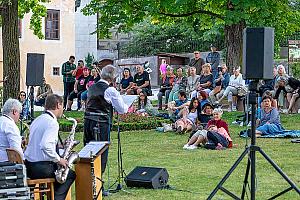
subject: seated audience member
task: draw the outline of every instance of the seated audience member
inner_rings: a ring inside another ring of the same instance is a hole
[[[41,86],[39,86],[36,97],[35,104],[37,106],[44,106],[46,97],[48,97],[46,96],[53,93],[51,86],[49,85],[51,84],[47,84],[45,78],[43,78],[43,85]]]
[[[229,107],[228,111],[236,111],[237,99],[232,97],[234,95],[238,95],[238,88],[243,87],[245,87],[245,81],[244,81],[241,73],[240,72],[240,67],[235,67],[233,70],[234,73],[230,78],[228,87],[226,88],[221,98],[216,101],[215,103],[218,104],[226,97],[227,97],[229,105]]]
[[[209,93],[209,97],[212,104],[214,105],[217,99],[221,98],[221,97],[223,94],[229,83],[230,77],[229,73],[228,73],[226,64],[223,64],[220,71],[219,70],[218,76],[214,81],[213,86],[214,84],[214,86],[213,90]]]
[[[287,98],[289,105],[287,112],[287,113],[291,113],[299,111],[298,110],[298,109],[294,107],[296,102],[296,99],[297,101],[299,97],[300,81],[292,77],[287,77],[289,78],[284,77],[280,77],[278,81],[278,87],[275,93],[275,95],[274,99],[278,99],[281,92],[282,91],[287,94]]]
[[[24,91],[20,91],[18,100],[19,100],[22,105],[22,111],[20,115],[20,118],[23,119],[27,119],[28,115],[29,117],[30,111],[29,113],[30,102],[28,98],[26,98],[26,93]]]
[[[188,98],[191,94],[191,93],[197,89],[197,85],[199,81],[200,76],[196,74],[196,68],[194,67],[190,67],[189,70],[189,77],[187,79],[187,84],[186,91]]]
[[[18,126],[15,124],[18,123],[18,122],[22,108],[22,104],[16,99],[8,99],[4,104],[3,108],[2,109],[2,115],[0,118],[0,162],[4,162],[8,161],[8,159],[6,151],[7,148],[12,148],[18,151],[22,157],[23,159],[23,152],[21,146],[22,140]]]
[[[198,109],[198,122],[199,121],[201,126],[204,127],[206,127],[209,120],[211,120],[213,115],[213,111],[214,107],[209,103],[207,103],[202,106],[202,111],[200,111],[200,113]]]
[[[228,127],[228,125],[225,121],[221,119],[223,112],[221,108],[215,108],[213,111],[213,119],[209,120],[207,126],[208,127],[212,125],[216,125],[218,127],[216,128],[220,128],[223,127],[229,135],[230,135]]]
[[[185,91],[187,86],[187,78],[183,76],[183,70],[180,66],[176,71],[176,78],[174,80],[174,84],[170,93],[169,96],[168,102],[174,101],[178,99],[178,95],[179,91]]]
[[[197,91],[193,91],[191,95],[191,97],[195,97],[197,92],[202,90],[206,92],[208,95],[211,92],[213,84],[213,76],[211,72],[211,67],[209,63],[207,63],[202,66],[202,70],[201,74],[199,78],[199,82],[197,84]]]
[[[267,91],[271,92],[275,94],[274,88],[275,84],[276,77],[277,73],[277,69],[275,68],[273,68],[273,79],[267,80],[260,80],[259,85],[259,90],[258,88],[259,93],[259,97],[260,99],[258,100],[258,104],[262,103],[261,102],[261,99],[264,95],[266,91]]]
[[[201,90],[203,91],[200,91],[197,93],[197,97],[199,104],[197,109],[200,113],[201,111],[202,110],[204,105],[210,102],[208,100],[208,95],[205,91]]]
[[[163,105],[162,104],[162,99],[164,95],[165,97],[165,108],[167,108],[167,106],[169,95],[172,89],[174,83],[174,79],[175,77],[173,73],[173,68],[172,68],[168,66],[167,68],[167,72],[162,78],[162,83],[159,92],[157,96],[158,96],[158,109],[161,110]]]
[[[274,97],[276,100],[277,98],[279,111],[282,111],[286,103],[285,99],[286,93],[284,93],[284,91],[280,89],[280,86],[279,81],[282,80],[286,80],[290,77],[286,73],[285,67],[282,65],[278,65],[277,68],[277,74],[275,78],[274,88],[275,92],[275,94],[277,90],[278,92],[277,96],[276,93]]]
[[[279,113],[277,109],[271,106],[272,100],[273,99],[269,96],[265,96],[262,101],[262,107],[260,115],[257,121],[256,136],[274,134],[280,133],[283,131],[283,127],[281,126],[280,117]]]
[[[224,148],[231,148],[232,146],[232,140],[227,132],[223,127],[219,128],[218,129],[216,125],[212,125],[207,128],[207,129],[197,131],[183,147],[185,149],[194,150],[192,149],[197,149],[200,144],[206,145],[204,147],[208,148],[209,149],[213,149],[220,150]]]
[[[180,91],[178,94],[178,100],[174,101],[168,103],[168,107],[169,115],[170,119],[174,121],[174,123],[177,118],[178,120],[178,113],[179,113],[181,109],[186,108],[184,107],[189,106],[189,102],[186,95],[185,91]]]
[[[188,131],[191,131],[193,127],[194,126],[198,124],[197,121],[197,117],[198,117],[197,113],[198,101],[196,98],[192,98],[192,99],[188,108],[186,108],[186,107],[180,111],[179,115],[183,116],[175,122],[175,128],[176,128],[178,133],[184,133]]]
[[[133,86],[129,89],[127,90],[127,94],[130,95],[134,94],[135,95],[139,94],[141,91],[145,91],[146,92],[148,96],[152,95],[151,87],[150,83],[149,74],[145,71],[143,66],[139,65],[136,68],[136,72],[137,72],[134,76],[133,82]]]
[[[74,86],[74,90],[71,93],[68,98],[67,111],[71,111],[71,108],[73,103],[73,99],[76,98],[77,98],[77,110],[80,110],[81,106],[81,94],[86,90],[86,86],[90,78],[89,71],[90,70],[86,67],[84,67],[83,71],[83,75],[81,75],[78,79],[77,78]]]
[[[60,157],[56,151],[58,141],[58,137],[59,125],[56,119],[61,117],[63,113],[63,98],[55,94],[51,94],[46,98],[45,107],[46,112],[37,117],[31,124],[30,129],[29,142],[24,154],[25,156],[25,164],[27,169],[27,173],[28,177],[33,179],[50,178],[55,178],[55,172],[59,165],[65,168],[70,164],[64,159]],[[55,182],[54,191],[54,200],[64,200],[71,186],[74,181],[76,176],[74,171],[70,169],[67,176],[66,182],[62,184]]]
[[[120,82],[120,94],[126,94],[129,89],[133,86],[133,78],[132,76],[129,68],[124,68],[123,72],[123,76]]]
[[[86,85],[86,90],[81,93],[81,99],[82,103],[81,107],[85,108],[85,104],[87,99],[88,92],[88,88],[100,80],[100,75],[99,75],[97,70],[94,67],[91,71],[91,75]]]
[[[132,105],[128,110],[128,112],[135,113],[137,113],[145,116],[146,115],[155,116],[159,113],[158,112],[153,106],[151,103],[151,102],[147,97],[147,93],[145,91],[141,91],[138,96],[138,99],[134,101]]]

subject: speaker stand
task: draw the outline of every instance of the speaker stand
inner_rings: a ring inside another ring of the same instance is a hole
[[[244,200],[246,191],[246,187],[249,183],[248,184],[249,173],[251,182],[250,187],[251,200],[255,200],[256,182],[255,184],[256,176],[256,152],[259,152],[271,165],[284,179],[290,186],[290,187],[268,199],[274,199],[280,196],[293,189],[300,195],[300,191],[297,187],[272,159],[258,146],[256,144],[256,135],[255,131],[256,127],[255,125],[256,117],[256,107],[257,101],[256,103],[257,94],[256,96],[257,85],[258,81],[251,81],[249,87],[250,92],[249,95],[249,102],[251,105],[251,113],[252,111],[251,120],[251,145],[247,147],[237,160],[215,188],[211,193],[207,199],[211,200],[220,189],[222,191],[234,199],[239,200]],[[239,197],[233,193],[222,186],[236,168],[247,154],[249,155],[248,160],[243,186],[241,197]]]
[[[31,114],[30,112],[31,118],[31,123],[34,119],[34,86],[31,86],[30,88],[30,92],[29,97],[30,95],[30,99],[31,111],[30,109]]]

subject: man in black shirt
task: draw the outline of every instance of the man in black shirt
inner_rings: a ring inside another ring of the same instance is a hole
[[[148,96],[152,95],[150,82],[149,75],[145,70],[144,72],[144,67],[140,65],[137,65],[136,69],[137,73],[134,75],[133,86],[129,89],[127,90],[127,94],[132,95],[132,94],[136,95],[143,91],[145,91],[146,92]]]

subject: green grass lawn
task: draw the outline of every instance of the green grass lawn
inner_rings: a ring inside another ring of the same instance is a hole
[[[234,142],[238,146],[232,149],[221,151],[216,151],[201,149],[190,151],[181,149],[187,140],[188,135],[177,135],[173,133],[160,133],[153,130],[147,131],[135,131],[121,132],[122,147],[123,153],[123,165],[124,169],[127,174],[137,166],[149,166],[166,168],[169,174],[169,184],[173,187],[179,190],[188,190],[192,193],[169,190],[158,190],[133,188],[126,188],[125,183],[123,188],[131,194],[122,191],[104,198],[110,200],[157,200],[206,199],[210,193],[229,169],[243,151],[247,142],[246,139],[238,137],[238,133],[244,128],[230,124],[234,121],[236,113],[225,113],[223,117],[230,125],[230,132]],[[290,142],[291,139],[257,139],[257,143],[283,170],[296,184],[300,188],[300,144],[295,144]],[[257,173],[256,178],[257,184],[256,199],[266,199],[280,192],[289,186],[274,169],[258,153],[257,158]],[[105,183],[105,187],[108,188],[108,170],[111,185],[117,178],[117,133],[113,131],[109,157],[109,165],[104,175]],[[246,166],[246,160],[244,159],[225,184],[225,187],[239,196],[241,192]],[[281,117],[285,129],[300,129],[299,123],[300,119],[300,115],[286,115]],[[298,193],[291,191],[277,199],[285,199],[289,200],[300,199]],[[214,199],[231,199],[222,192],[219,191]],[[76,138],[82,142],[82,133],[77,133]],[[75,149],[80,150],[82,147],[82,143]],[[73,199],[75,199],[74,190],[73,188]]]

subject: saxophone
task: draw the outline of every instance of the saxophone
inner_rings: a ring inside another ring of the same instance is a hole
[[[57,170],[55,172],[55,177],[57,181],[57,182],[61,183],[61,184],[65,182],[70,168],[72,168],[73,164],[79,157],[78,153],[71,150],[80,142],[74,140],[75,130],[77,125],[77,121],[73,118],[65,118],[68,120],[73,122],[72,128],[70,133],[67,139],[66,139],[63,151],[62,158],[68,161],[68,165],[65,169],[64,167],[59,165]]]

